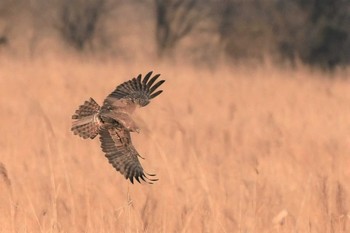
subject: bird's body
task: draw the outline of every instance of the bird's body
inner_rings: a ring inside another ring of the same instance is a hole
[[[138,159],[140,156],[134,147],[131,140],[130,132],[139,132],[139,128],[132,118],[131,115],[137,107],[142,107],[147,105],[152,99],[160,94],[163,90],[155,91],[165,80],[155,82],[160,75],[156,75],[150,79],[152,72],[148,72],[142,81],[141,75],[118,86],[104,101],[103,105],[99,106],[94,99],[91,98],[78,108],[72,117],[73,121],[71,130],[77,135],[85,139],[89,138],[94,139],[98,134],[100,135],[101,147],[106,156],[113,167],[133,183],[133,179],[136,179],[139,183],[141,179],[150,183],[158,179],[151,179],[147,176],[154,176],[154,174],[147,174],[143,169]]]

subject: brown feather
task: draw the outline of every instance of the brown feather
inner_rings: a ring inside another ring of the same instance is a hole
[[[73,121],[71,130],[72,130],[75,135],[79,135],[81,137],[85,139],[89,138],[93,139],[97,136],[101,125],[101,122],[98,115],[99,113],[100,107],[91,97],[90,100],[85,102],[83,105],[79,106],[79,109],[75,111],[77,112],[71,117],[76,121]]]
[[[164,80],[156,81],[160,75],[158,74],[152,77],[152,70],[143,79],[141,74],[134,78],[119,85],[104,101],[101,107],[91,98],[78,108],[72,118],[73,120],[71,129],[75,135],[78,135],[83,138],[93,138],[100,134],[101,148],[108,160],[116,170],[120,172],[125,178],[130,180],[131,184],[135,180],[139,182],[144,181],[151,184],[158,180],[154,174],[149,174],[144,171],[138,157],[142,158],[133,146],[129,132],[138,132],[139,128],[130,116],[138,106],[144,107],[155,97],[162,93],[162,89],[157,91],[157,88],[163,84]]]
[[[102,151],[104,152],[109,161],[115,169],[121,173],[125,178],[130,180],[133,184],[134,177],[138,182],[140,177],[142,179],[146,178],[151,181],[155,181],[158,179],[148,179],[138,159],[139,154],[134,147],[131,142],[130,133],[126,129],[108,128],[103,128],[100,132],[100,138]]]

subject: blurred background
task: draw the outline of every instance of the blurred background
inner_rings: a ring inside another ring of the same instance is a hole
[[[164,58],[180,55],[195,63],[215,65],[220,59],[229,62],[260,62],[267,58],[279,63],[295,65],[296,62],[332,70],[335,66],[347,66],[350,61],[350,11],[349,0],[251,0],[247,1],[233,0],[142,0],[52,0],[48,1],[42,0],[2,0],[0,6],[0,43],[2,51],[12,55],[36,57],[48,52],[68,50],[93,56],[114,57],[131,60],[141,56]]]
[[[318,233],[350,233],[350,81],[350,0],[62,0],[0,0],[0,233],[5,232],[161,232]],[[146,107],[136,111],[134,118],[141,129],[141,134],[132,134],[133,143],[141,156],[147,159],[140,161],[147,172],[157,174],[159,180],[155,185],[129,184],[108,162],[100,148],[99,139],[84,140],[71,133],[71,117],[80,104],[92,97],[99,103],[121,83],[152,70],[167,81],[161,86],[164,91]]]

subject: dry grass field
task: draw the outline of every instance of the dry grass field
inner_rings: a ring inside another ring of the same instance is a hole
[[[349,71],[337,71],[333,76],[301,67],[296,70],[280,69],[267,65],[260,67],[222,67],[212,71],[187,66],[182,64],[152,63],[148,62],[129,64],[118,61],[97,61],[58,57],[31,61],[0,58],[0,132],[0,232],[199,232],[233,232],[250,233],[279,232],[335,233],[350,232],[350,90]],[[100,149],[99,140],[84,140],[70,133],[71,116],[79,105],[91,96],[100,103],[118,84],[140,73],[146,73],[150,70],[161,73],[166,82],[163,87],[164,92],[147,107],[139,110],[134,117],[141,127],[141,133],[132,135],[136,148],[146,159],[141,161],[146,171],[156,173],[160,179],[155,185],[137,184],[132,185],[113,169]]]

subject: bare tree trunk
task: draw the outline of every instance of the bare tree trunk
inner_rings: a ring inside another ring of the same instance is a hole
[[[180,40],[189,34],[194,28],[199,21],[200,15],[197,8],[198,4],[198,0],[155,0],[156,28],[156,41],[158,54],[161,58],[165,55],[172,55],[174,49]]]
[[[105,10],[105,0],[90,0],[86,1],[78,0],[72,1],[64,1],[60,11],[60,22],[59,29],[64,39],[70,44],[78,50],[84,50],[86,46],[93,38],[95,34],[98,21]]]

